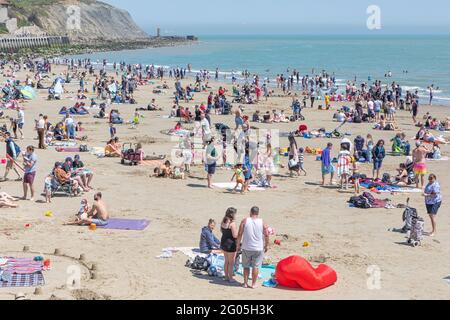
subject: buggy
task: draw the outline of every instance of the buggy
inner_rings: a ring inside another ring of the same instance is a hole
[[[123,146],[122,150],[121,163],[122,164],[124,165],[128,163],[130,166],[137,165],[139,164],[141,156],[137,151],[135,147],[133,149],[133,144],[131,143],[124,143]]]

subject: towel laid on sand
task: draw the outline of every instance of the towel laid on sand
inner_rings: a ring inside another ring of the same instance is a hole
[[[128,219],[124,219],[112,218],[114,219],[109,219],[108,224],[109,225],[103,226],[99,226],[96,228],[105,229],[124,230],[128,230],[141,231],[146,229],[150,223],[150,221],[145,219],[139,220]]]
[[[235,182],[227,182],[225,183],[214,183],[212,184],[214,188],[215,187],[221,189],[233,190],[236,184]],[[253,185],[250,185],[249,188],[250,191],[266,191],[267,189],[268,188],[264,188]],[[237,191],[241,191],[241,188],[240,185],[237,189]]]

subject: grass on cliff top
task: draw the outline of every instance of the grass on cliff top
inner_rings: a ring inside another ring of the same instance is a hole
[[[64,0],[10,0],[11,4],[15,7],[21,9],[27,9],[27,8],[45,5],[59,4],[57,3],[67,2]],[[81,2],[85,2],[89,3],[91,2],[95,2],[95,0],[78,0]]]

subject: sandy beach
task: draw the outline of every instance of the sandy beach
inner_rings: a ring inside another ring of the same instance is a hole
[[[320,186],[321,178],[320,164],[313,155],[305,155],[306,177],[290,178],[287,169],[282,169],[272,182],[278,188],[241,195],[218,189],[206,189],[206,176],[203,165],[193,166],[190,178],[179,180],[149,178],[154,167],[121,165],[119,158],[99,158],[89,153],[79,153],[85,165],[94,171],[93,191],[82,196],[92,202],[95,191],[101,192],[113,218],[150,219],[150,226],[143,231],[90,230],[86,227],[62,226],[78,212],[81,198],[55,197],[51,204],[42,203],[43,196],[37,198],[40,202],[20,201],[17,209],[0,209],[0,256],[31,257],[41,255],[52,260],[52,270],[44,272],[46,282],[41,295],[33,295],[34,288],[0,289],[0,299],[13,299],[16,293],[23,292],[31,299],[234,299],[242,300],[311,299],[445,299],[449,297],[449,283],[443,279],[450,276],[450,226],[449,213],[450,182],[448,178],[450,161],[428,162],[429,172],[436,174],[441,185],[444,200],[438,216],[438,232],[434,238],[426,237],[421,247],[406,246],[405,235],[391,230],[403,226],[402,217],[403,209],[377,209],[363,210],[349,207],[347,201],[354,194]],[[280,235],[272,238],[266,260],[274,263],[293,254],[306,258],[315,266],[323,262],[335,269],[339,280],[334,286],[315,292],[260,287],[249,291],[237,285],[227,285],[219,279],[193,273],[185,264],[187,257],[179,251],[168,259],[156,259],[166,247],[198,247],[201,228],[212,218],[220,222],[228,206],[238,208],[238,221],[248,216],[250,207],[260,206],[262,218]],[[160,132],[173,128],[178,119],[167,119],[173,104],[174,80],[165,79],[171,88],[164,94],[151,93],[161,82],[138,87],[135,96],[139,107],[146,107],[153,97],[163,111],[141,113],[145,116],[136,130],[127,124],[117,126],[117,135],[122,142],[142,143],[146,154],[170,154],[177,141]],[[58,113],[62,106],[73,107],[79,81],[67,85],[62,101],[47,101],[47,90],[39,90],[36,100],[25,102],[25,140],[17,140],[23,151],[27,145],[37,145],[34,121],[40,113],[48,115],[50,123],[56,123],[63,118]],[[110,135],[107,120],[94,119],[91,115],[75,118],[82,122],[88,136],[86,143],[89,147],[104,147]],[[37,194],[42,192],[45,177],[56,163],[75,153],[56,153],[54,146],[44,150],[37,150],[38,168],[35,184]],[[338,124],[332,121],[334,111],[345,103],[332,103],[332,110],[307,109],[302,111],[309,129],[324,127],[331,132]],[[291,97],[272,97],[255,105],[245,105],[245,114],[251,117],[254,111],[284,110],[290,115]],[[393,204],[405,204],[407,197],[425,220],[425,230],[431,229],[421,193],[409,194],[383,194],[376,197],[392,199]],[[374,139],[392,140],[395,132],[372,130],[373,124],[346,124],[342,131],[352,133],[351,139],[371,132]],[[398,110],[397,116],[398,128],[412,139],[418,130],[413,124],[410,112]],[[419,119],[427,112],[442,121],[450,115],[450,108],[443,106],[426,106],[422,98]],[[300,122],[282,124],[251,124],[261,129],[277,129],[284,133],[296,130]],[[21,182],[0,182],[0,190],[15,196],[22,196]],[[309,139],[297,138],[300,147],[325,148],[329,139]],[[395,170],[404,157],[387,156],[382,171],[395,175]],[[81,274],[80,288],[72,290],[66,286],[73,271],[71,266],[79,267]],[[381,271],[381,288],[371,290],[369,272],[375,266]],[[127,121],[132,120],[136,105],[113,105]],[[219,168],[213,182],[229,182],[234,172],[230,170]],[[234,115],[211,115],[213,123],[225,123],[234,129]],[[194,102],[180,104],[193,110],[195,105],[207,101],[208,92],[195,94]],[[225,86],[231,95],[231,83],[210,82],[215,93],[220,86]],[[372,164],[362,164],[361,172],[371,176]],[[450,156],[450,145],[442,145],[442,156]],[[287,137],[280,137],[280,147],[288,147]],[[93,78],[87,77],[87,88],[91,90]],[[5,156],[5,143],[0,145],[0,155]],[[20,72],[17,79],[24,80],[27,73]],[[194,79],[186,79],[182,84],[195,83]],[[5,116],[15,115],[15,111],[7,110]],[[53,211],[53,217],[44,216],[47,211]],[[274,244],[275,239],[283,240],[280,246]],[[60,66],[52,71],[57,74],[62,71]],[[1,119],[0,124],[9,124],[8,119]],[[23,252],[23,247],[28,245],[30,252]],[[282,157],[282,163],[287,166],[287,158]],[[81,254],[85,255],[85,261],[78,260]],[[60,249],[61,254],[54,255],[55,249]],[[304,242],[310,242],[310,247],[303,247]],[[0,76],[0,83],[8,79]],[[341,140],[333,139],[336,146]],[[337,157],[336,147],[332,156]]]

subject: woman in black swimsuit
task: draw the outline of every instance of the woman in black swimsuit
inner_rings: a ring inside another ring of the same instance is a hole
[[[237,249],[236,240],[238,236],[238,229],[236,223],[236,216],[237,210],[234,208],[228,208],[226,213],[221,225],[222,236],[221,243],[221,249],[223,250],[225,259],[224,268],[225,277],[224,278],[225,281],[233,282],[234,270],[233,270],[235,262]]]

